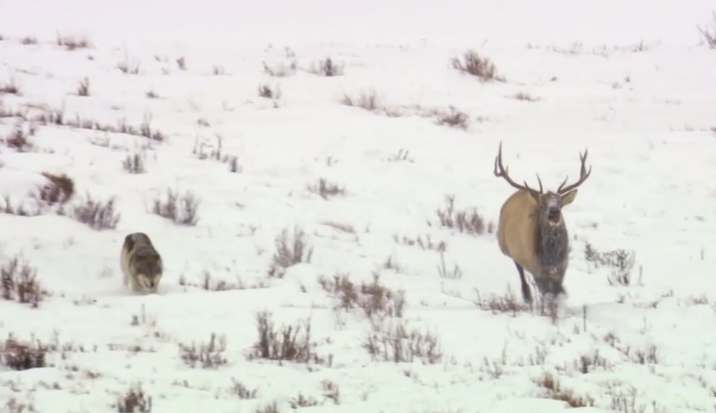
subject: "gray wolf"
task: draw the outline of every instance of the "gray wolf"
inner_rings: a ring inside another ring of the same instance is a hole
[[[124,286],[131,284],[132,291],[139,292],[143,292],[156,293],[163,274],[163,265],[161,255],[154,247],[148,235],[141,232],[129,233],[125,238],[121,251],[120,263],[124,277]]]

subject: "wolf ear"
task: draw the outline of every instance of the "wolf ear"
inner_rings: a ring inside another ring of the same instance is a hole
[[[125,237],[124,244],[125,248],[129,251],[133,250],[135,243],[132,234],[130,234]]]

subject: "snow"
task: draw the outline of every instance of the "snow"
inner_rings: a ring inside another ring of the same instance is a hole
[[[177,1],[6,0],[0,3],[0,87],[15,81],[22,94],[0,94],[3,109],[62,108],[66,119],[138,126],[146,121],[167,136],[165,141],[66,126],[38,125],[28,153],[0,146],[0,195],[30,207],[37,204],[28,194],[46,181],[41,172],[72,176],[77,189],[72,206],[89,195],[103,201],[114,195],[120,219],[115,229],[98,230],[49,210],[33,218],[0,213],[1,264],[19,254],[31,264],[49,295],[37,308],[0,299],[0,335],[68,346],[48,354],[48,367],[19,371],[0,366],[0,407],[12,399],[42,412],[110,412],[129,389],[140,385],[156,412],[255,412],[274,402],[279,412],[287,412],[300,393],[319,404],[297,409],[309,412],[554,412],[571,406],[550,396],[541,380],[549,373],[575,395],[594,399],[584,412],[707,412],[716,410],[715,253],[716,225],[715,138],[716,52],[701,44],[697,27],[709,24],[713,5],[707,2],[520,0],[369,1],[266,0],[261,2]],[[578,177],[580,152],[588,147],[593,173],[564,212],[572,240],[565,296],[555,320],[539,312],[490,312],[473,304],[477,288],[484,299],[514,290],[520,303],[518,275],[511,260],[500,253],[494,233],[474,235],[439,227],[436,212],[452,193],[458,209],[475,208],[489,221],[497,222],[501,205],[513,189],[491,173],[499,142],[512,177],[535,182],[535,171],[552,190],[567,176]],[[277,362],[247,357],[257,339],[256,312],[270,311],[276,324],[295,325],[310,316],[312,340],[324,363]],[[317,281],[346,273],[354,283],[371,282],[375,272],[392,291],[405,290],[405,314],[372,322],[358,309],[342,310]],[[443,357],[436,363],[373,360],[362,344],[374,328],[384,329],[399,323],[438,336]],[[136,294],[123,287],[118,253],[126,234],[139,231],[149,234],[164,259],[165,273],[157,295]],[[311,260],[288,267],[280,278],[268,276],[278,234],[302,227],[313,250]],[[193,192],[200,200],[198,225],[181,226],[147,211],[167,189]],[[189,367],[181,358],[180,345],[206,343],[213,332],[226,338],[225,364],[215,368]],[[601,252],[623,249],[634,256],[631,285],[609,285],[613,269],[586,261],[584,252],[587,242]],[[469,49],[491,58],[506,82],[484,82],[452,69],[449,62]],[[458,264],[462,277],[439,276],[440,252],[397,241],[419,237],[447,244],[443,257],[448,271]],[[469,115],[467,130],[437,124],[429,115],[453,107]],[[358,97],[373,90],[385,115],[340,104],[343,96]],[[304,69],[326,56],[344,65],[343,76],[321,77]],[[232,174],[227,163],[193,154],[199,141],[207,154],[215,149],[220,135],[223,155],[237,158],[238,171]],[[325,199],[306,189],[322,178],[346,188],[344,195]],[[127,156],[135,153],[146,155],[146,174],[129,174],[121,166]],[[70,51],[56,44],[58,36],[87,37],[92,46]],[[289,77],[271,77],[262,70],[295,61],[299,68]],[[207,273],[213,280],[246,287],[216,292],[199,287]],[[8,117],[0,119],[0,137],[8,137],[19,122],[27,132],[30,122]],[[255,398],[241,398],[231,392],[233,380],[257,391]],[[280,99],[258,97],[260,84],[280,87]],[[90,82],[90,96],[76,96],[77,83],[86,77]],[[140,73],[124,74],[116,67],[123,62]],[[598,361],[583,372],[581,359]],[[21,44],[26,36],[36,37],[38,44]],[[536,101],[514,99],[522,91]],[[186,71],[175,62],[184,56]]]

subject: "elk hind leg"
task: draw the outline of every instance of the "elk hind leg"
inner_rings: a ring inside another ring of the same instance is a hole
[[[526,303],[531,304],[532,302],[532,296],[530,288],[526,280],[524,272],[524,268],[515,261],[513,261],[518,271],[520,277],[521,285],[521,289],[523,298]]]

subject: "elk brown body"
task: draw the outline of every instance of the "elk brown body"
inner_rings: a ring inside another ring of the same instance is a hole
[[[532,295],[524,274],[525,269],[531,274],[541,295],[549,294],[555,296],[565,293],[562,283],[568,266],[569,242],[568,231],[561,212],[561,208],[573,202],[577,194],[577,188],[591,175],[591,168],[587,171],[585,163],[588,152],[580,155],[581,166],[580,177],[576,183],[566,186],[567,177],[556,192],[544,192],[538,175],[539,190],[532,189],[526,183],[518,184],[510,178],[507,167],[502,165],[502,144],[500,143],[494,171],[495,176],[503,178],[517,190],[507,198],[501,208],[497,235],[499,247],[503,254],[512,259],[519,273],[523,298],[528,303],[532,303]]]

